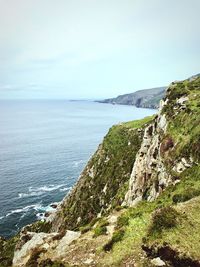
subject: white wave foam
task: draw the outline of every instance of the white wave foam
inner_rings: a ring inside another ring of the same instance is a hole
[[[33,209],[37,211],[42,207],[41,204],[33,204],[35,205],[30,205],[23,208],[18,208],[20,209],[13,210],[5,215],[5,217],[7,217],[13,214],[21,213],[25,213],[30,210]]]
[[[64,184],[60,184],[62,185],[54,185],[44,186],[36,188],[32,187],[29,187],[29,192],[48,192],[59,189],[59,188],[64,186]]]
[[[57,203],[51,203],[51,204],[47,206],[43,206],[39,203],[37,204],[29,205],[25,207],[13,210],[8,213],[4,216],[2,216],[1,215],[0,220],[6,217],[8,217],[14,214],[18,214],[22,213],[20,220],[22,220],[28,211],[33,210],[37,211],[36,217],[39,219],[45,219],[45,214],[46,212],[50,212],[55,211],[55,208],[54,208],[50,205],[55,204],[59,204]]]
[[[40,220],[45,220],[45,213],[40,213],[36,214],[37,219]]]
[[[58,191],[62,192],[66,191],[70,191],[72,187],[63,187],[65,188],[60,188],[60,190]]]
[[[34,196],[38,196],[43,194],[43,192],[32,192],[30,193],[19,193],[18,196],[20,198],[22,198]]]
[[[36,216],[38,219],[39,220],[44,220],[46,219],[45,214],[46,212],[50,212],[50,213],[56,210],[56,208],[54,208],[50,205],[55,204],[59,205],[57,204],[59,203],[52,203],[47,206],[42,207],[39,209],[39,213],[36,214]]]
[[[55,185],[43,186],[35,188],[36,187],[29,187],[28,192],[29,193],[19,193],[18,196],[20,198],[30,197],[35,196],[39,196],[47,192],[51,192],[52,191],[57,190],[62,187],[66,185],[62,184],[59,184],[61,185]]]

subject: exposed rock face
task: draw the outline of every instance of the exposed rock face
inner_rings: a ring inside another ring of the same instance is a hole
[[[100,101],[97,102],[104,103],[116,104],[127,105],[133,105],[137,107],[148,108],[153,108],[157,109],[159,106],[159,102],[164,96],[166,87],[157,87],[159,88],[155,88],[140,90],[133,93],[121,95],[115,98],[107,99]]]
[[[13,258],[13,266],[19,267],[26,266],[30,267],[59,266],[66,264],[73,266],[120,266],[153,266],[189,266],[200,266],[199,239],[200,225],[199,221],[200,191],[200,77],[194,77],[185,81],[172,83],[167,90],[165,99],[160,103],[159,113],[152,118],[122,124],[112,127],[102,143],[83,171],[78,182],[68,196],[59,204],[56,212],[47,217],[46,222],[37,222],[24,228],[15,240],[6,241],[0,238],[0,266],[10,266]],[[127,206],[136,206],[122,209],[122,202]],[[146,200],[136,205],[134,205],[141,200]],[[15,247],[14,260],[12,255]]]
[[[143,124],[143,121],[137,125],[131,125],[131,123],[118,125],[111,128],[109,132],[95,154],[90,160],[80,176],[78,182],[70,193],[63,201],[59,207],[57,212],[52,216],[47,220],[51,220],[53,225],[52,230],[54,231],[58,231],[63,228],[74,230],[83,225],[88,223],[93,219],[102,215],[113,207],[122,203],[124,198],[136,154],[140,146],[143,137],[145,121],[146,122],[151,119],[145,119]]]
[[[143,140],[140,148],[137,154],[131,175],[129,185],[129,189],[125,197],[124,205],[134,206],[139,201],[143,199],[150,201],[154,201],[168,185],[173,183],[175,184],[179,181],[177,177],[186,169],[192,167],[194,163],[193,156],[195,148],[199,142],[199,136],[196,129],[194,138],[186,139],[186,127],[184,127],[184,117],[191,116],[190,113],[195,117],[191,121],[191,132],[197,124],[194,112],[192,112],[193,102],[190,101],[191,108],[188,104],[189,99],[195,98],[196,96],[194,92],[198,86],[198,76],[190,81],[190,79],[182,82],[172,83],[167,90],[165,101],[161,100],[159,112],[152,123],[148,125],[145,129]],[[187,151],[188,145],[192,148]],[[190,139],[193,140],[194,144],[190,141]],[[196,83],[195,87],[192,82]],[[186,154],[188,158],[184,158]],[[179,132],[178,126],[180,129],[180,134]]]
[[[141,147],[137,154],[136,158],[131,175],[129,185],[129,189],[125,197],[125,203],[130,206],[134,205],[139,201],[145,198],[150,201],[154,200],[171,181],[171,176],[167,172],[161,154],[161,146],[163,145],[162,141],[163,137],[166,133],[167,126],[167,122],[165,114],[161,114],[162,108],[158,115],[152,123],[145,128],[143,140]],[[161,102],[162,107],[168,102]]]
[[[32,235],[32,238],[25,243],[21,248],[16,250],[14,254],[13,262],[13,266],[25,266],[25,265],[31,256],[33,250],[37,248],[37,250],[41,249],[45,249],[49,248],[50,245],[52,240],[52,237],[56,235],[56,233],[47,234],[45,233],[29,233],[29,236]]]
[[[27,233],[28,236],[31,237],[21,248],[15,250],[13,261],[13,267],[18,267],[27,266],[29,260],[37,251],[38,255],[38,256],[42,253],[46,253],[47,255],[51,253],[53,254],[55,258],[59,258],[66,254],[68,247],[72,242],[80,237],[80,232],[68,231],[67,230],[65,234],[60,240],[59,235],[59,233],[42,233],[44,232],[38,233]]]

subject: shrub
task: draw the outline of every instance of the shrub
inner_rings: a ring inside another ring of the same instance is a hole
[[[115,207],[116,212],[117,211],[121,211],[120,210],[124,209],[124,207],[119,205]]]
[[[177,224],[177,219],[179,215],[179,214],[173,207],[169,206],[156,210],[153,214],[152,219],[152,224],[151,224],[148,232],[149,234],[150,235],[157,232],[158,233],[159,233],[164,229],[175,227]]]
[[[52,226],[53,225],[49,222],[43,221],[38,221],[30,225],[28,225],[23,229],[26,231],[35,232],[37,233],[42,232],[49,233]]]
[[[119,242],[123,239],[125,232],[125,230],[124,229],[120,229],[116,231],[113,234],[112,239],[105,244],[103,248],[104,251],[110,251],[115,243]]]
[[[89,224],[86,225],[79,228],[79,229],[81,232],[81,234],[83,234],[91,230],[92,226]]]
[[[100,235],[106,234],[107,230],[106,226],[110,223],[105,219],[103,217],[98,223],[97,227],[94,229],[94,233],[93,237],[96,237]]]
[[[12,265],[12,261],[14,254],[14,252],[16,244],[19,240],[19,236],[18,235],[10,239],[6,240],[0,237],[0,265],[1,267],[10,266]]]
[[[109,223],[107,219],[102,218],[99,222],[98,225],[100,227],[106,226],[110,224]]]
[[[119,217],[118,218],[117,223],[117,227],[120,228],[129,224],[129,214],[125,214],[127,213],[123,214]]]
[[[98,236],[106,234],[107,230],[106,226],[99,226],[94,229],[94,233],[93,237],[98,237]]]
[[[192,198],[200,195],[200,189],[190,188],[188,189],[187,190],[187,191],[177,194],[175,194],[172,198],[173,202],[175,203],[184,202],[189,200],[192,199]]]

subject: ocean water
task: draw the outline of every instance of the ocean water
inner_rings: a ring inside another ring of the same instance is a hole
[[[66,195],[77,180],[81,171],[111,126],[120,122],[137,119],[154,114],[155,110],[137,108],[130,106],[111,105],[85,101],[44,100],[0,100],[0,236],[8,237],[13,235],[25,225],[43,217],[45,212],[52,209],[51,203],[59,202]]]

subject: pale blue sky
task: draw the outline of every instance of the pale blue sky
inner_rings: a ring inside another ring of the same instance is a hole
[[[195,0],[0,0],[0,98],[87,98],[105,98],[146,88],[168,85],[171,81],[183,79],[200,72],[200,0]]]

